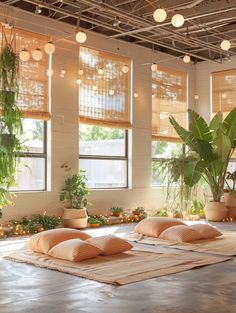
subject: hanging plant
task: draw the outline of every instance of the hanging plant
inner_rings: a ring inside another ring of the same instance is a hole
[[[18,64],[19,66],[18,58],[14,50],[15,35],[11,33],[8,37],[3,28],[2,35],[2,48],[0,54],[0,187],[0,218],[1,216],[1,210],[4,206],[12,204],[12,199],[14,195],[9,191],[10,187],[14,185],[18,159],[21,149],[20,136],[22,133],[22,126],[21,113],[18,108],[16,103],[18,88]]]

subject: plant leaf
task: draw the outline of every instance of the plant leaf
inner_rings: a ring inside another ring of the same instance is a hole
[[[200,158],[204,160],[205,161],[213,161],[216,157],[216,155],[214,155],[213,148],[211,144],[203,140],[197,139],[197,153],[199,154]]]
[[[206,142],[210,142],[214,139],[212,139],[212,135],[208,126],[206,122],[198,113],[194,111],[189,109],[188,111],[189,115],[189,129],[190,131],[196,139],[200,139],[206,141]]]
[[[219,128],[217,132],[217,134],[213,142],[214,145],[216,146],[215,151],[220,159],[224,162],[228,160],[231,150],[231,143],[230,138],[226,135],[224,133],[224,128]]]
[[[184,169],[184,180],[185,184],[191,187],[192,187],[199,182],[199,181],[202,176],[204,169],[204,167],[202,167],[202,161],[198,160],[191,160],[193,161],[186,162]]]
[[[231,142],[232,147],[234,146],[234,142],[236,135],[236,108],[234,108],[226,117],[223,122],[223,124],[226,129],[226,134],[229,138]]]

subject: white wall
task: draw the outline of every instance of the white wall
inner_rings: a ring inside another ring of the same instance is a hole
[[[231,62],[225,61],[223,61],[221,65],[215,62],[205,61],[197,64],[196,67],[196,91],[199,96],[199,98],[196,102],[196,107],[198,112],[201,115],[208,121],[210,120],[211,107],[210,106],[211,100],[210,81],[211,77],[211,73],[214,72],[221,71],[234,68],[236,67],[236,56],[231,58]]]
[[[78,47],[74,40],[75,28],[58,22],[16,10],[14,14],[16,26],[36,32],[51,35],[56,42],[56,51],[53,57],[52,100],[51,139],[51,152],[48,159],[51,164],[51,190],[46,192],[18,193],[15,206],[4,209],[4,219],[9,219],[46,211],[55,214],[60,214],[62,205],[58,200],[58,195],[64,180],[64,174],[60,167],[63,162],[70,164],[76,173],[78,166],[78,102],[76,81],[78,66]],[[120,41],[111,39],[89,32],[86,46],[95,48],[130,57],[133,61],[134,90],[138,91],[139,97],[133,99],[133,126],[130,135],[130,174],[132,188],[125,190],[108,190],[92,191],[90,197],[91,206],[88,211],[95,214],[105,214],[111,206],[121,206],[128,208],[140,205],[152,210],[160,208],[164,205],[164,196],[161,188],[151,189],[151,77],[150,62],[157,61],[150,50]],[[194,65],[184,64],[182,60],[158,52],[158,58],[165,61],[160,65],[187,72],[189,76],[189,106],[194,107],[193,99],[194,87]],[[60,78],[59,74],[62,67],[67,71],[64,79]],[[0,20],[4,17],[0,14]]]

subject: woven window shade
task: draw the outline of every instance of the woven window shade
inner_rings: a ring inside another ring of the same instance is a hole
[[[81,83],[79,86],[79,114],[80,122],[88,124],[93,124],[103,126],[126,128],[131,128],[130,117],[130,59],[104,52],[98,51],[83,47],[80,47],[80,69],[84,73],[80,75]],[[122,73],[122,66],[128,65],[129,69],[129,73]],[[99,69],[104,71],[99,74]]]
[[[223,112],[224,118],[236,105],[236,69],[235,69],[224,71],[212,73],[212,112],[213,114],[219,112],[219,111]]]
[[[169,116],[173,116],[178,122],[182,127],[187,127],[187,74],[183,72],[176,71],[160,67],[159,67],[157,71],[153,72],[152,77],[152,139],[155,140],[166,141],[181,142],[181,140],[177,134],[175,130],[169,121]]]
[[[46,120],[50,118],[48,95],[48,78],[47,74],[48,64],[48,56],[43,50],[44,45],[48,42],[49,38],[45,36],[14,28],[13,30],[4,29],[1,34],[1,41],[3,42],[5,35],[9,43],[9,39],[14,31],[15,39],[15,50],[19,53],[22,49],[26,49],[30,53],[37,48],[40,48],[43,53],[43,59],[37,62],[31,56],[28,62],[19,61],[18,90],[17,105],[25,118],[40,119]]]

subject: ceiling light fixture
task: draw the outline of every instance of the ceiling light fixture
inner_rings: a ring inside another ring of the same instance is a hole
[[[115,92],[112,88],[110,91],[109,89],[109,95],[113,96]]]
[[[98,70],[98,74],[101,75],[105,74],[104,73],[104,72],[103,68],[99,68]]]
[[[51,41],[49,41],[44,47],[44,51],[48,54],[53,54],[55,51],[55,46],[53,42]]]
[[[152,63],[151,68],[152,73],[153,72],[157,71],[158,67],[159,66],[155,63]]]
[[[24,48],[21,52],[20,50],[19,57],[21,61],[26,62],[30,59],[30,53],[25,49]]]
[[[222,97],[224,100],[227,96],[225,92],[222,93]]]
[[[184,23],[184,19],[183,15],[179,14],[176,14],[172,17],[171,22],[173,26],[179,28],[177,27],[181,27]]]
[[[167,16],[167,14],[165,10],[160,8],[159,8],[155,10],[153,14],[153,17],[156,22],[160,23],[166,20]]]
[[[37,5],[35,8],[35,14],[41,14],[42,13],[42,9],[41,6]]]
[[[138,98],[138,92],[136,90],[134,93],[134,97],[137,98]]]
[[[195,94],[194,97],[195,100],[198,100],[199,99],[199,95],[197,94]]]
[[[192,60],[191,59],[189,55],[185,55],[183,58],[184,63],[188,63]]]
[[[225,51],[229,50],[231,46],[231,44],[229,40],[223,40],[220,45],[221,49]]]
[[[81,44],[85,42],[87,39],[87,34],[86,36],[85,32],[81,31],[78,31],[76,34],[76,41]]]
[[[32,56],[35,61],[40,61],[42,59],[43,55],[42,51],[38,48],[32,51]]]
[[[84,72],[81,68],[78,72],[78,73],[81,77],[84,73]]]
[[[97,85],[93,85],[92,88],[93,91],[97,91],[98,88]]]
[[[60,77],[63,78],[64,78],[66,72],[63,68],[60,72]]]
[[[120,21],[118,16],[116,16],[113,22],[113,26],[116,27],[118,27],[121,23],[121,21]]]
[[[50,77],[53,76],[53,70],[52,69],[48,69],[47,71],[47,75]]]
[[[77,79],[76,82],[79,86],[82,82],[82,80],[81,79]]]
[[[129,72],[129,66],[128,65],[124,65],[123,67],[122,65],[122,72],[126,74],[127,73]]]

